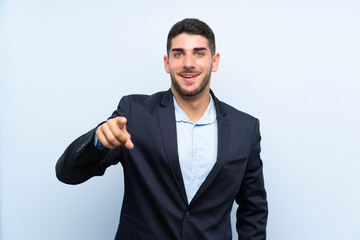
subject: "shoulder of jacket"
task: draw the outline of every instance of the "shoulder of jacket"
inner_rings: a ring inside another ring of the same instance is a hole
[[[247,113],[237,109],[234,107],[224,102],[220,101],[219,102],[225,110],[227,115],[231,116],[232,117],[238,118],[245,119],[249,121],[253,121],[258,119],[257,118]]]

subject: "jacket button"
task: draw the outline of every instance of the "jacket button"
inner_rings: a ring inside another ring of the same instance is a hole
[[[190,213],[191,212],[187,211],[185,213],[186,218],[189,218],[190,217]]]

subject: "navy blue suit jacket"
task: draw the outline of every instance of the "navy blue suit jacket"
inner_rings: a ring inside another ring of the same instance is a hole
[[[69,184],[79,184],[94,176],[103,175],[107,167],[119,163],[123,165],[125,187],[120,221],[115,239],[128,240],[132,239],[143,240],[232,240],[230,214],[234,200],[238,203],[236,226],[239,240],[266,240],[267,203],[262,170],[262,162],[260,158],[260,140],[259,123],[257,119],[238,110],[220,101],[211,93],[214,99],[217,113],[218,129],[218,154],[216,163],[196,194],[189,204],[187,199],[178,158],[175,117],[172,92],[170,90],[149,96],[145,95],[131,95],[122,98],[117,109],[110,117],[123,116],[127,118],[127,129],[131,136],[135,147],[131,151],[122,146],[109,150],[99,150],[95,147],[93,141],[96,128],[76,139],[65,151],[58,161],[56,167],[56,173],[59,180]]]

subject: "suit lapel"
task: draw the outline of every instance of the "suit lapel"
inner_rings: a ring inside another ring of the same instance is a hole
[[[216,98],[211,90],[211,94],[214,100],[216,108],[217,115],[218,133],[218,147],[217,160],[212,169],[202,184],[192,200],[191,204],[199,198],[204,191],[208,188],[224,165],[226,161],[227,150],[229,145],[230,131],[230,120],[225,117],[226,113],[223,107],[221,102]]]
[[[166,92],[161,102],[162,106],[158,110],[159,119],[161,131],[163,139],[164,147],[171,171],[177,185],[177,187],[182,197],[187,205],[187,198],[179,162],[177,142],[176,124],[174,107],[172,98],[173,96],[170,90]]]

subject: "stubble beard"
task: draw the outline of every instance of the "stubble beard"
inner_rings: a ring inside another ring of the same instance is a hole
[[[173,72],[170,72],[170,75],[172,84],[177,92],[184,97],[193,97],[197,96],[203,92],[207,87],[210,81],[211,75],[211,70],[210,68],[210,72],[207,73],[204,78],[196,89],[189,91],[181,87],[181,86],[176,79]]]

